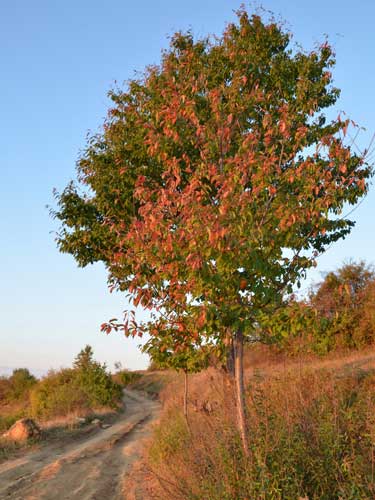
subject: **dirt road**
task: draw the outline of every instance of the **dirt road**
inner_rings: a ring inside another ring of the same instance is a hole
[[[79,442],[66,444],[62,442],[50,446],[46,446],[36,452],[30,453],[21,458],[8,461],[0,465],[0,499],[35,500],[106,500],[131,498],[128,487],[126,474],[140,456],[145,442],[150,433],[153,422],[157,419],[160,407],[159,403],[132,391],[124,391],[126,411],[117,422],[107,429],[103,429]]]

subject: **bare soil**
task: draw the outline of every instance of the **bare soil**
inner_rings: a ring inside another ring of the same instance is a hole
[[[146,485],[142,484],[145,480],[145,474],[133,475],[131,471],[141,470],[141,457],[154,422],[158,419],[161,404],[135,391],[124,390],[125,411],[117,421],[109,427],[93,433],[84,433],[74,441],[70,439],[61,439],[15,459],[0,464],[0,499],[35,500],[75,500],[148,499],[143,494]]]

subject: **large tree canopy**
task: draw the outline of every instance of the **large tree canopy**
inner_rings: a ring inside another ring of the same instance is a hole
[[[345,204],[355,204],[367,189],[366,180],[372,172],[363,157],[355,154],[345,140],[349,120],[327,120],[323,111],[337,101],[339,91],[332,86],[331,68],[334,64],[334,55],[327,42],[308,53],[290,47],[290,35],[274,22],[266,22],[241,10],[236,23],[229,24],[221,37],[195,40],[191,33],[175,33],[159,65],[147,68],[143,76],[128,83],[127,89],[109,92],[113,103],[102,132],[90,138],[85,151],[78,162],[78,180],[84,190],[72,183],[57,197],[58,205],[55,215],[62,222],[57,241],[60,251],[71,253],[82,267],[97,260],[105,262],[111,286],[129,293],[134,303],[158,312],[143,328],[127,318],[122,325],[112,322],[105,326],[106,331],[119,326],[129,335],[143,329],[156,336],[160,332],[173,331],[182,347],[201,337],[221,343],[225,338],[251,336],[259,313],[277,302],[315,263],[315,258],[333,242],[348,234],[354,223],[341,215]]]

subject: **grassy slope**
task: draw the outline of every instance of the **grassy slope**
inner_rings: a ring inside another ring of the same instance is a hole
[[[164,414],[155,435],[149,458],[150,465],[161,484],[160,498],[180,500],[207,498],[211,500],[237,499],[293,500],[297,498],[357,500],[375,498],[375,462],[374,457],[375,435],[375,351],[370,349],[360,352],[332,355],[326,358],[306,357],[289,359],[266,348],[257,348],[246,354],[247,399],[249,418],[249,439],[251,443],[250,462],[243,457],[234,428],[235,409],[230,397],[230,389],[221,373],[211,369],[191,377],[189,400],[189,421],[187,426],[181,413],[183,387],[181,377],[174,377],[160,394],[164,404]]]

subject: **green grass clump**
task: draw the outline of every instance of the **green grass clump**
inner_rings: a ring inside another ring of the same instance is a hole
[[[0,434],[1,434],[6,431],[18,420],[24,417],[25,417],[25,412],[24,410],[20,410],[15,412],[8,415],[0,415]]]

